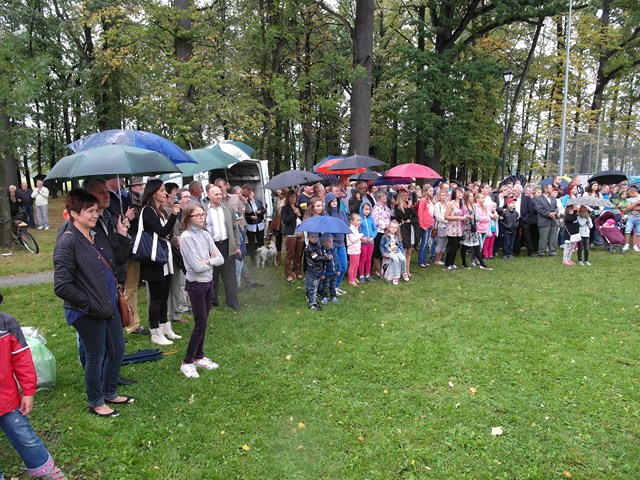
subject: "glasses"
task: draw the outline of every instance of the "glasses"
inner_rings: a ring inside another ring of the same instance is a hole
[[[204,213],[199,213],[197,214],[193,214],[189,216],[192,218],[204,218]]]

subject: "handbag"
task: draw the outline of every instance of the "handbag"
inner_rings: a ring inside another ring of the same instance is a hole
[[[121,286],[117,282],[116,278],[117,292],[117,298],[118,308],[121,320],[122,326],[126,327],[130,326],[133,322],[133,311],[122,290]],[[98,250],[93,247],[98,253],[99,257],[115,277],[113,270],[107,261],[99,254]]]
[[[157,233],[150,234],[144,230],[143,213],[145,206],[140,213],[140,222],[137,234],[131,241],[130,248],[130,259],[141,263],[159,265],[163,265],[168,262],[169,254],[168,250],[169,248],[168,243],[163,239],[161,240]]]
[[[272,232],[280,232],[281,226],[281,218],[279,217],[277,217],[270,221],[270,227]]]
[[[573,234],[569,237],[569,241],[572,243],[576,243],[581,241],[581,235],[578,233],[574,234]]]
[[[433,228],[431,231],[430,236],[432,238],[437,238],[438,234],[438,230],[437,228]]]

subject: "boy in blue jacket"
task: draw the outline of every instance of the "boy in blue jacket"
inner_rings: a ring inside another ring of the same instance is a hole
[[[308,244],[305,251],[306,269],[306,274],[305,281],[307,301],[311,310],[320,310],[321,308],[317,302],[318,288],[324,274],[325,268],[325,262],[327,258],[320,244],[318,243],[319,237],[319,233],[309,233],[307,236],[308,240]]]
[[[322,299],[322,304],[327,304],[330,298],[332,302],[339,303],[337,296],[337,280],[340,275],[340,267],[338,262],[337,249],[334,245],[332,234],[323,234],[320,241],[323,251],[326,258],[324,267],[324,273],[318,289],[318,294]]]

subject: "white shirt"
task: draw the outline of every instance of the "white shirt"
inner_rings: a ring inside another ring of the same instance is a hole
[[[224,207],[221,205],[216,208],[211,203],[207,209],[207,229],[215,242],[223,241],[228,239],[228,234],[226,228],[224,212]]]

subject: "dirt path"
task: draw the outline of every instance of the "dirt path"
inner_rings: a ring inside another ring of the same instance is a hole
[[[38,273],[14,275],[2,277],[0,277],[0,288],[9,287],[49,283],[53,283],[53,271],[48,272],[42,272]]]

